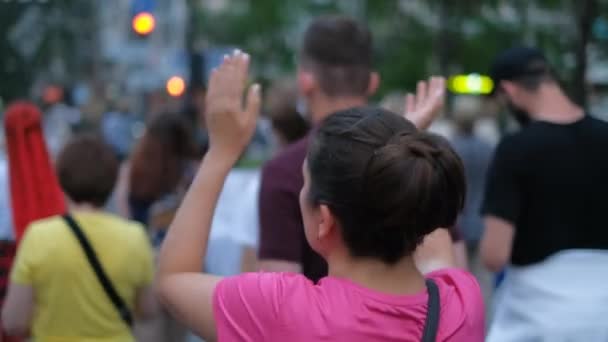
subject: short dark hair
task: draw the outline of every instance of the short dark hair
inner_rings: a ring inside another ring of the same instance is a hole
[[[377,258],[388,264],[394,264],[404,256],[411,255],[426,235],[438,228],[452,226],[464,204],[465,190],[465,178],[462,162],[445,139],[437,135],[418,131],[413,124],[396,114],[376,107],[359,107],[335,113],[325,120],[316,133],[311,143],[308,156],[308,166],[311,177],[309,199],[313,205],[326,204],[340,223],[344,240],[353,257],[370,257]]]
[[[71,139],[63,148],[58,157],[56,167],[60,185],[69,198],[76,203],[87,203],[99,207],[104,206],[113,190],[117,179],[119,164],[111,148],[104,143],[100,138],[92,135],[80,135]]]
[[[546,82],[552,82],[556,81],[556,80],[549,66],[543,61],[531,61],[529,68],[531,69],[535,69],[537,72],[526,75],[524,75],[514,78],[512,81],[525,89],[529,91],[537,91],[540,85]]]
[[[372,70],[373,43],[371,33],[367,27],[350,18],[342,16],[326,16],[315,19],[305,32],[303,47],[301,53],[301,64],[305,67],[311,68],[319,82],[323,92],[329,96],[359,96],[366,95]]]

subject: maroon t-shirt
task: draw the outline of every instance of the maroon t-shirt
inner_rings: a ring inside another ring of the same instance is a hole
[[[311,249],[306,240],[299,203],[299,194],[304,183],[302,168],[307,152],[309,135],[287,147],[265,165],[262,172],[259,202],[260,231],[259,252],[259,259],[270,259],[294,262],[301,264],[304,275],[315,282],[321,278],[327,275],[327,265],[324,259]],[[460,237],[456,229],[450,229],[453,240],[459,240]]]
[[[259,203],[260,233],[259,259],[274,259],[295,262],[301,264],[304,275],[315,282],[319,279],[327,275],[327,264],[317,253],[312,250],[306,240],[299,203],[299,194],[304,183],[302,168],[307,152],[309,138],[308,136],[287,147],[265,165],[262,171]]]

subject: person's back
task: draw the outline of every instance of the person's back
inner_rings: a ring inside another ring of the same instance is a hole
[[[480,138],[474,135],[463,135],[459,134],[452,138],[451,142],[455,150],[462,159],[465,170],[465,174],[467,181],[467,196],[465,206],[457,224],[465,239],[470,244],[477,245],[483,229],[483,225],[479,209],[481,205],[485,183],[485,177],[492,155],[493,148]]]
[[[52,217],[32,224],[28,229],[19,251],[12,279],[17,284],[31,284],[35,291],[37,309],[32,328],[32,335],[39,341],[95,341],[99,340],[118,341],[133,341],[130,329],[119,317],[116,309],[103,290],[80,245],[69,228],[61,217]],[[94,249],[101,264],[114,286],[131,310],[135,308],[136,292],[152,281],[151,252],[143,227],[136,223],[127,221],[116,216],[99,212],[83,212],[74,212],[73,217],[78,223]]]
[[[515,340],[522,336],[532,334],[547,341],[569,336],[577,336],[584,340],[603,340],[608,334],[608,330],[600,334],[603,319],[608,313],[606,306],[596,304],[608,302],[608,292],[604,285],[608,279],[608,230],[603,223],[608,209],[608,201],[604,200],[608,192],[608,152],[608,124],[588,116],[572,124],[556,124],[545,122],[532,123],[521,132],[505,139],[498,148],[502,154],[512,156],[511,167],[525,187],[526,195],[520,205],[524,208],[516,221],[517,232],[514,237],[511,259],[511,267],[507,270],[506,279],[497,302],[498,307],[490,341],[506,341]],[[520,317],[518,326],[513,325],[513,316]]]
[[[69,141],[59,155],[56,166],[58,178],[62,188],[70,202],[70,211],[65,217],[56,215],[30,224],[19,246],[11,274],[10,285],[2,316],[4,327],[13,336],[31,336],[37,341],[134,341],[133,336],[127,322],[154,314],[155,305],[150,288],[154,273],[151,247],[143,226],[106,213],[102,210],[114,186],[118,171],[118,162],[110,148],[94,137],[82,136]],[[90,254],[96,259],[107,279],[104,286],[94,268]],[[71,227],[79,227],[85,240],[89,242],[93,253],[89,254],[77,237],[77,229]],[[117,299],[111,299],[111,291],[107,287],[113,287]],[[68,217],[72,217],[74,224],[69,224]],[[121,301],[124,305],[115,304]]]
[[[282,273],[259,273],[224,279],[215,289],[214,310],[219,340],[232,341],[240,340],[253,341],[396,341],[420,341],[427,317],[428,295],[426,291],[407,295],[386,293],[369,289],[344,278],[329,276],[322,279],[316,285],[302,275]],[[427,274],[426,277],[434,280],[438,286],[441,305],[437,341],[483,341],[483,305],[478,284],[473,276],[461,270],[445,269]],[[233,295],[240,292],[240,296]]]
[[[260,259],[280,260],[292,262],[298,264],[303,274],[315,281],[321,278],[327,274],[327,264],[318,254],[314,252],[306,242],[298,200],[298,194],[304,182],[301,171],[306,155],[308,147],[309,138],[305,137],[300,140],[288,146],[264,166],[261,179],[259,201],[260,229],[260,240],[259,253]],[[262,262],[261,271],[280,271],[280,269],[266,269]]]
[[[500,145],[499,149],[512,151],[511,155],[516,159],[512,161],[513,170],[518,174],[528,193],[522,206],[526,208],[516,222],[518,229],[514,242],[514,250],[511,261],[515,265],[525,265],[541,261],[557,252],[572,249],[598,249],[608,251],[608,231],[603,224],[608,208],[606,197],[608,190],[608,124],[586,115],[582,120],[569,124],[557,124],[539,121],[531,124],[521,132],[508,138]]]
[[[605,228],[604,216],[608,209],[605,199],[608,188],[605,178],[608,173],[608,125],[587,115],[567,98],[556,81],[544,56],[535,48],[516,47],[503,52],[494,63],[492,75],[512,113],[522,126],[520,131],[502,139],[495,152],[494,159],[489,169],[485,196],[482,208],[486,225],[481,245],[481,254],[487,266],[495,271],[505,268],[506,274],[500,287],[495,316],[487,341],[555,341],[572,339],[590,341],[606,340],[608,336],[604,318],[608,313],[606,306],[596,304],[608,302],[608,291],[604,285],[608,279],[608,232]]]
[[[315,125],[335,110],[348,108],[364,104],[377,86],[377,77],[372,68],[372,38],[368,28],[349,18],[343,17],[323,17],[313,21],[306,31],[298,63],[298,88],[301,100],[306,104],[307,115]],[[260,269],[268,271],[294,271],[301,272],[314,281],[327,274],[327,264],[306,243],[297,198],[303,182],[300,171],[306,155],[308,138],[288,147],[263,168],[260,192],[260,246],[259,251]]]

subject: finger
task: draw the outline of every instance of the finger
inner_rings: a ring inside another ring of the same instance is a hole
[[[236,63],[236,66],[239,79],[237,81],[240,87],[241,84],[242,86],[243,91],[247,80],[249,67],[250,57],[247,53],[244,53],[239,51],[239,53],[236,58],[238,59]]]
[[[432,101],[437,103],[432,104],[435,107],[442,107],[444,103],[446,89],[445,84],[445,78],[435,76],[432,80],[432,87],[429,94],[433,99]]]
[[[445,95],[446,91],[446,79],[443,77],[438,77],[437,84],[437,90],[439,94]]]
[[[259,115],[261,104],[261,89],[260,85],[256,83],[249,88],[246,101],[246,108],[245,112],[247,117],[246,118],[247,122],[251,120],[256,121]]]
[[[223,62],[221,67],[224,69],[228,69],[234,67],[234,64],[235,66],[237,60],[236,57],[236,53],[235,55],[236,50],[229,54],[225,55],[224,58]]]
[[[210,98],[213,94],[215,90],[215,86],[217,82],[218,68],[214,68],[211,72],[208,83],[208,89],[206,95],[206,99]]]
[[[405,99],[405,113],[403,114],[413,113],[415,110],[415,96],[411,93],[407,93]]]
[[[429,94],[430,96],[434,96],[441,91],[441,77],[435,76],[434,76],[430,78],[429,87]]]
[[[427,97],[427,82],[425,81],[420,81],[417,83],[416,98],[416,108],[419,108],[425,101]]]

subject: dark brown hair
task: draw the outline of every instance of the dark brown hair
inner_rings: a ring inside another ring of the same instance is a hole
[[[152,120],[147,127],[144,135],[135,147],[130,166],[130,196],[135,199],[147,201],[154,201],[164,194],[173,191],[181,179],[186,163],[194,158],[196,154],[196,148],[190,130],[187,126],[185,119],[177,115],[171,114],[161,114]]]
[[[437,135],[418,131],[413,124],[396,114],[374,107],[360,107],[338,112],[328,117],[318,129],[309,149],[308,164],[311,177],[310,198],[313,205],[326,204],[340,222],[344,240],[353,256],[377,258],[388,264],[393,264],[414,251],[426,235],[438,228],[452,226],[463,206],[465,194],[465,178],[462,163],[447,141]]]
[[[113,190],[117,178],[119,163],[110,147],[103,143],[100,138],[90,135],[81,135],[73,138],[64,146],[57,159],[56,167],[60,185],[69,198],[76,203],[85,203],[93,205],[97,207],[103,207]]]
[[[520,76],[513,79],[512,81],[518,84],[525,89],[532,92],[537,91],[541,84],[548,82],[556,82],[556,79],[553,74],[548,64],[544,61],[533,61],[528,63],[529,64],[525,67],[529,70],[534,70],[529,74]]]
[[[319,17],[309,26],[305,34],[303,46],[300,57],[302,66],[313,71],[324,93],[329,96],[362,96],[367,94],[372,68],[372,60],[373,50],[371,33],[367,27],[348,17],[336,16]]]

